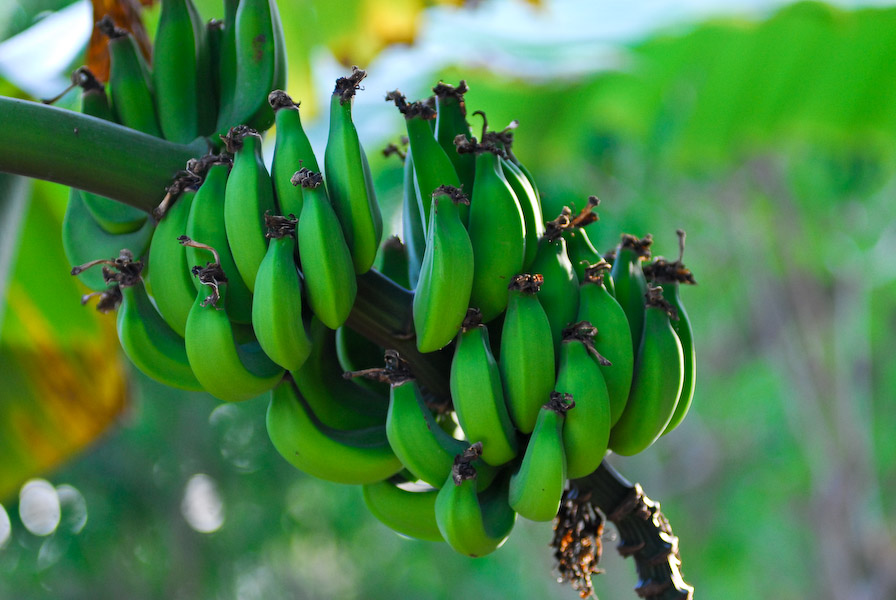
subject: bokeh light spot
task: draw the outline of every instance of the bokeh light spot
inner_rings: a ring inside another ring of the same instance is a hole
[[[2,549],[11,536],[11,523],[8,515],[4,507],[0,503],[0,549]]]
[[[215,482],[209,475],[199,473],[192,476],[187,483],[181,505],[181,511],[185,519],[194,530],[203,533],[210,533],[216,531],[224,524],[224,506]]]
[[[25,483],[21,489],[19,497],[19,512],[22,523],[33,535],[46,536],[52,534],[59,524],[61,516],[61,510],[59,498],[56,488],[46,480],[40,479],[32,479]]]

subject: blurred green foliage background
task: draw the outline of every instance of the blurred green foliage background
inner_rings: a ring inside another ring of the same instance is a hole
[[[621,232],[655,235],[654,253],[676,256],[676,227],[689,232],[685,260],[700,284],[683,292],[694,327],[699,360],[697,390],[690,416],[680,428],[639,457],[611,457],[611,463],[661,504],[681,542],[684,578],[705,598],[896,598],[896,370],[892,353],[896,311],[896,43],[896,8],[846,9],[803,1],[760,18],[726,16],[649,32],[615,48],[616,66],[563,75],[564,44],[534,46],[532,40],[501,37],[508,56],[538,51],[544,64],[558,66],[534,76],[490,69],[488,54],[455,66],[450,55],[424,65],[403,91],[411,98],[428,96],[427,85],[467,79],[469,110],[485,110],[493,126],[520,120],[514,150],[538,180],[550,216],[595,194],[603,200],[590,234],[601,251],[614,246]],[[60,524],[48,535],[35,535],[23,525],[17,489],[3,499],[0,514],[0,598],[574,598],[576,593],[552,581],[549,525],[520,522],[504,549],[477,561],[458,556],[446,546],[401,539],[367,514],[357,488],[319,482],[295,471],[274,452],[264,430],[264,399],[220,407],[211,397],[162,388],[131,371],[127,406],[104,436],[62,466],[39,474],[55,486],[61,501]],[[282,3],[294,71],[289,91],[313,112],[320,88],[316,59],[329,29],[310,39],[299,28],[314,29],[312,2]],[[633,598],[634,568],[615,554],[611,527],[596,590],[601,599]],[[395,111],[369,109],[376,127],[362,129],[368,150],[400,136],[403,122]],[[370,152],[383,203],[396,207],[400,194],[400,165]],[[65,188],[42,183],[31,188],[42,202],[64,206]],[[191,516],[197,501],[220,527],[207,534]],[[61,315],[78,301],[77,291],[54,296]],[[7,37],[31,23],[20,14],[6,22]],[[0,408],[6,409],[23,398],[2,388]],[[21,460],[0,465],[0,473],[24,473]],[[492,1],[454,10],[486,14]],[[421,14],[430,21],[453,13],[444,8]],[[59,219],[45,219],[49,245]],[[388,92],[368,85],[358,98]],[[319,62],[320,71],[335,70],[332,57]],[[349,62],[357,48],[335,52]],[[546,0],[533,13],[555,6]]]

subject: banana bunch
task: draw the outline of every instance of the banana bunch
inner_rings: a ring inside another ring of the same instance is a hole
[[[683,263],[684,232],[677,261],[649,260],[652,237],[623,236],[614,250],[601,256],[584,228],[597,220],[595,196],[546,222],[534,177],[511,151],[517,123],[491,131],[483,113],[481,135],[474,137],[466,116],[465,83],[436,85],[433,98],[411,103],[397,90],[386,95],[404,117],[409,148],[393,152],[404,159],[402,238],[383,239],[383,221],[367,158],[353,121],[352,101],[367,73],[357,67],[336,81],[330,105],[329,133],[321,169],[303,128],[298,105],[283,90],[285,67],[282,32],[274,0],[229,0],[223,23],[203,27],[190,0],[163,0],[154,65],[149,68],[126,33],[104,21],[112,55],[109,93],[82,68],[73,79],[83,90],[83,112],[181,143],[215,136],[214,150],[189,162],[173,181],[152,216],[73,189],[65,224],[65,248],[75,269],[105,312],[118,308],[118,330],[123,350],[139,371],[169,386],[209,393],[225,402],[267,397],[266,425],[273,445],[296,468],[320,479],[359,486],[371,514],[402,535],[445,543],[466,556],[484,556],[506,541],[519,515],[538,522],[554,519],[567,481],[593,473],[609,450],[626,456],[640,452],[681,423],[692,401],[695,375],[694,339],[678,288],[695,280]],[[413,358],[366,338],[353,328],[364,315],[362,284],[374,268],[410,296]],[[446,359],[444,393],[428,389],[414,372],[429,355]],[[270,171],[260,154],[263,132],[276,122],[276,137]]]

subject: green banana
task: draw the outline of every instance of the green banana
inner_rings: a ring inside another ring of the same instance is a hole
[[[413,491],[403,488],[389,480],[362,485],[362,496],[365,504],[371,513],[381,522],[403,536],[434,542],[444,541],[435,520],[435,503],[439,490],[434,488]]]
[[[233,42],[229,40],[228,28],[230,15],[234,8],[229,3],[225,5],[225,21],[224,44],[222,48],[222,64],[219,73],[222,89],[221,102],[216,129],[219,133],[225,133],[232,127],[242,124],[260,132],[267,130],[274,122],[273,110],[266,99],[272,90],[286,88],[286,59],[284,37],[276,0],[240,0],[233,14]],[[232,82],[233,92],[224,92]]]
[[[470,444],[454,438],[440,428],[430,410],[425,403],[415,379],[408,377],[394,379],[390,387],[390,402],[386,425],[386,431],[390,445],[401,462],[416,478],[436,487],[443,485],[450,471],[455,457],[463,452]]]
[[[629,322],[632,336],[633,350],[637,354],[641,341],[645,318],[645,298],[647,291],[647,285],[642,266],[643,261],[649,258],[652,239],[650,233],[642,239],[624,233],[616,250],[610,273],[615,289],[615,297],[624,311]]]
[[[481,311],[483,322],[489,322],[505,310],[508,299],[507,287],[512,277],[521,271],[525,255],[526,231],[519,201],[505,177],[499,163],[499,155],[502,151],[492,143],[485,141],[481,144],[459,145],[458,151],[476,153],[474,186],[470,204],[468,230],[474,257],[474,272],[470,303]]]
[[[128,127],[156,137],[162,137],[154,103],[150,71],[131,34],[126,30],[116,27],[111,18],[107,16],[96,23],[101,32],[109,38],[108,49],[110,58],[109,87],[113,109],[117,117],[117,121]]]
[[[524,219],[525,237],[525,251],[523,265],[524,270],[530,269],[536,255],[538,247],[538,241],[544,234],[544,220],[538,195],[529,180],[516,164],[507,157],[501,157],[500,164],[504,175],[514,192],[519,204]]]
[[[567,253],[580,282],[584,281],[586,268],[591,265],[600,262],[603,258],[591,242],[585,229],[577,229],[564,236],[567,242]]]
[[[81,196],[85,205],[97,223],[108,232],[114,234],[130,233],[139,230],[144,224],[148,217],[146,212],[113,199],[82,191]],[[81,110],[83,114],[114,122],[114,115],[109,104],[105,88],[87,67],[81,67],[72,74],[72,81],[82,88],[81,103]]]
[[[598,352],[610,361],[611,365],[598,365],[603,375],[609,395],[611,414],[611,425],[616,423],[624,410],[631,385],[634,360],[629,323],[622,308],[604,285],[611,265],[602,260],[586,268],[579,293],[579,310],[577,320],[591,322],[597,329],[597,334],[594,338],[594,345]]]
[[[235,323],[248,324],[252,322],[252,294],[241,278],[229,247],[225,225],[224,203],[226,184],[230,170],[230,159],[224,155],[210,161],[204,179],[192,201],[185,232],[188,237],[219,250],[219,258],[221,267],[228,279],[228,295],[226,310],[229,318]],[[204,265],[213,258],[211,253],[204,249],[187,246],[186,251],[188,265]],[[202,284],[194,278],[195,290],[202,289]]]
[[[390,279],[395,283],[407,290],[411,289],[409,278],[409,254],[407,246],[403,244],[398,236],[391,236],[381,244],[378,269],[382,274]]]
[[[413,301],[412,310],[418,350],[425,353],[437,350],[451,342],[459,330],[466,314],[473,282],[474,256],[469,236],[460,218],[457,204],[469,202],[459,189],[446,186],[435,189],[432,198],[433,205],[426,237],[426,249]]]
[[[292,183],[303,187],[303,206],[299,220],[297,232],[301,269],[305,277],[305,287],[309,305],[316,316],[329,328],[336,329],[344,323],[352,309],[357,292],[357,283],[350,252],[337,217],[327,197],[327,193],[322,184],[322,176],[303,167],[292,177]]]
[[[679,425],[686,415],[692,402],[696,380],[696,356],[691,323],[680,296],[681,284],[695,285],[696,282],[691,272],[682,262],[685,242],[685,231],[678,229],[680,251],[678,259],[671,263],[660,257],[650,264],[645,266],[645,276],[654,283],[662,285],[664,298],[675,310],[678,319],[671,319],[671,324],[682,345],[684,362],[684,378],[681,392],[673,415],[663,434],[669,433]]]
[[[563,432],[563,442],[567,466],[567,477],[573,479],[584,477],[598,468],[606,452],[611,424],[611,413],[609,393],[599,364],[611,367],[611,363],[596,350],[594,342],[596,330],[588,321],[579,321],[566,329],[561,347],[557,378],[555,388],[558,392],[571,395],[575,401],[575,410],[567,412]]]
[[[343,375],[344,371],[338,360],[336,346],[336,332],[324,325],[317,317],[311,319],[310,334],[312,345],[310,355],[299,370],[290,372],[297,387],[313,412],[323,424],[331,428],[349,430],[385,424],[388,407],[388,399],[360,386],[353,381],[345,379]]]
[[[253,291],[258,268],[266,253],[268,244],[264,227],[264,215],[275,210],[273,184],[264,163],[261,152],[261,136],[256,130],[243,126],[238,126],[230,130],[225,139],[226,150],[234,155],[232,168],[225,187],[224,204],[224,222],[229,246],[240,276],[249,290]]]
[[[617,454],[629,456],[644,450],[660,437],[672,418],[681,392],[684,378],[684,356],[681,343],[670,323],[670,316],[674,315],[674,308],[665,301],[660,287],[649,287],[642,337],[634,368],[633,382],[624,412],[610,432],[609,448]]]
[[[252,313],[252,326],[262,350],[276,363],[290,371],[298,370],[311,353],[311,343],[302,320],[302,285],[295,260],[296,248],[295,230],[296,219],[266,215],[266,224],[270,241],[267,252],[256,274]]]
[[[236,33],[236,14],[241,0],[224,0],[224,16],[221,26],[220,44],[217,61],[211,61],[215,76],[218,111],[218,117],[215,129],[220,132],[226,132],[232,126],[245,121],[241,119],[231,123],[229,113],[232,108],[234,96],[237,88],[236,79],[237,66]]]
[[[535,260],[530,268],[532,272],[543,274],[544,283],[539,294],[539,299],[549,320],[554,350],[558,353],[562,331],[567,325],[575,320],[578,310],[578,279],[566,252],[566,243],[563,237],[552,239],[548,233],[540,241]]]
[[[570,395],[552,392],[549,401],[543,405],[539,411],[535,426],[518,469],[510,476],[508,499],[510,507],[521,516],[534,521],[550,521],[557,515],[567,476],[567,461],[564,448],[563,432],[565,416],[569,410],[575,410],[575,402]]]
[[[507,411],[500,371],[497,362],[491,352],[487,327],[481,323],[481,316],[476,309],[470,309],[458,336],[449,376],[451,395],[458,421],[468,439],[482,442],[482,460],[490,465],[499,466],[513,459],[518,451],[516,433]]]
[[[443,484],[437,496],[434,509],[438,527],[443,539],[456,551],[469,557],[480,557],[489,554],[501,546],[508,538],[516,521],[516,514],[508,504],[508,486],[506,477],[502,477],[482,492],[477,493],[477,470],[471,463],[476,457],[477,443],[467,453],[458,456],[447,479]]]
[[[186,330],[186,320],[196,296],[196,289],[193,283],[186,250],[178,241],[179,237],[186,234],[186,227],[198,183],[195,179],[181,179],[170,187],[166,198],[162,203],[167,206],[173,202],[163,215],[157,226],[150,245],[148,261],[152,271],[149,280],[156,305],[164,320],[183,338]]]
[[[111,265],[117,272],[113,274],[104,267],[109,283],[116,282],[101,293],[101,301],[97,308],[105,312],[119,303],[117,318],[117,331],[122,348],[132,363],[147,376],[168,386],[197,392],[203,389],[193,373],[187,358],[184,339],[169,326],[158,312],[147,294],[141,275],[143,264],[134,260],[129,250],[122,250],[118,259],[95,261],[73,268],[71,273],[75,275],[96,264]],[[95,294],[90,294],[82,298],[83,303]]]
[[[453,164],[462,188],[466,190],[472,190],[476,170],[475,159],[472,155],[458,153],[454,141],[459,136],[473,138],[470,126],[466,119],[466,109],[464,94],[469,90],[465,81],[461,80],[457,87],[441,82],[432,89],[435,96],[436,110],[435,137]]]
[[[555,376],[555,362],[549,321],[544,309],[536,296],[544,280],[539,273],[514,276],[509,287],[509,301],[503,324],[499,356],[499,365],[509,414],[517,429],[524,434],[533,431],[541,406],[554,388]]]
[[[267,357],[255,341],[237,345],[233,327],[222,304],[226,305],[227,279],[220,267],[219,254],[212,248],[183,236],[179,240],[186,246],[203,248],[213,253],[214,262],[203,268],[194,267],[194,273],[211,291],[207,297],[201,289],[197,294],[186,323],[186,350],[191,368],[202,385],[211,394],[222,401],[241,401],[255,397],[273,388],[282,378],[285,370]]]
[[[299,106],[284,91],[276,90],[270,93],[268,100],[275,113],[276,135],[271,171],[271,177],[280,214],[300,216],[303,204],[303,193],[301,187],[293,185],[291,181],[293,175],[300,168],[304,167],[315,172],[320,171],[308,138],[301,124]]]
[[[156,37],[153,52],[153,63],[152,78],[156,111],[162,133],[166,139],[186,145],[202,133],[208,133],[207,123],[200,124],[200,108],[204,103],[213,102],[207,77],[200,78],[200,73],[209,70],[205,26],[200,21],[191,0],[162,0]]]
[[[267,430],[273,445],[284,458],[299,470],[318,478],[339,483],[363,485],[378,482],[390,477],[402,470],[402,465],[390,448],[383,425],[351,430],[337,430],[324,425],[315,415],[290,378],[286,378],[272,390],[266,417]]]
[[[382,222],[380,211],[368,173],[369,167],[365,165],[366,157],[360,143],[351,113],[353,96],[367,72],[354,67],[351,75],[337,79],[331,100],[328,138],[324,158],[324,167],[330,199],[341,224],[353,261],[355,272],[361,274],[369,270],[374,262],[382,235]]]
[[[402,204],[402,231],[409,256],[408,277],[410,289],[416,288],[425,253],[426,241],[426,228],[427,224],[423,219],[424,212],[418,191],[412,156],[408,153],[405,159],[404,166]]]
[[[403,95],[396,90],[386,95],[386,101],[393,101],[404,117],[409,140],[409,155],[413,160],[417,196],[421,201],[422,217],[426,234],[431,220],[431,208],[430,199],[436,189],[445,186],[460,188],[461,182],[447,153],[435,138],[430,124],[437,117],[434,108],[426,102],[408,103]],[[466,209],[460,209],[459,214],[463,223],[467,220]]]
[[[124,234],[111,234],[93,218],[83,199],[83,191],[72,188],[69,194],[69,200],[63,220],[62,229],[62,242],[66,257],[71,264],[84,264],[98,257],[116,257],[122,248],[131,248],[135,256],[139,257],[144,255],[150,244],[154,230],[154,223],[148,218],[139,230]],[[78,278],[90,289],[98,291],[105,290],[107,286],[101,273],[95,270],[89,270],[79,274]]]

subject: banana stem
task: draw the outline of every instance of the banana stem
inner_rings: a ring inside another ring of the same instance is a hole
[[[624,557],[633,556],[638,576],[638,583],[635,590],[639,597],[645,597],[654,600],[691,600],[695,589],[684,581],[681,574],[678,538],[673,533],[669,522],[660,509],[660,504],[647,497],[639,484],[631,484],[604,460],[594,473],[572,482],[579,492],[579,498],[591,494],[589,502],[600,510],[617,528],[620,539],[617,550]]]
[[[207,144],[201,138],[189,146],[176,144],[103,120],[68,110],[24,100],[0,97],[0,170],[59,183],[109,197],[149,212],[156,207],[177,172],[182,170],[188,159],[207,153]]]

